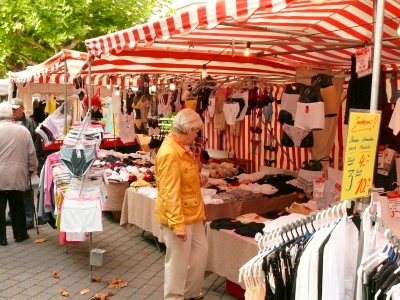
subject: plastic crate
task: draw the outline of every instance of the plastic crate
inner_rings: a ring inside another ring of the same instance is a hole
[[[44,151],[54,150],[58,151],[63,144],[63,140],[57,140],[51,144],[46,146],[44,142],[43,140],[42,142],[42,147]]]
[[[242,288],[237,284],[228,280],[226,280],[226,292],[240,299],[245,299],[245,290]]]

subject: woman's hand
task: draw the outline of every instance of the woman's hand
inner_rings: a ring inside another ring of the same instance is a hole
[[[209,175],[207,174],[208,175],[201,173],[200,174],[200,179],[201,187],[207,187],[208,181],[208,179]]]
[[[182,239],[184,241],[188,240],[187,239],[187,235],[186,231],[181,231],[183,232],[177,232],[175,233],[177,237]]]

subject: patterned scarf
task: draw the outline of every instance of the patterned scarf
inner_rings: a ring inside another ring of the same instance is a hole
[[[180,140],[178,135],[172,131],[171,130],[168,134],[169,137],[171,138],[182,147],[185,151],[185,152],[189,153],[193,158],[194,156],[194,155],[192,151],[190,149],[188,145],[184,145]]]

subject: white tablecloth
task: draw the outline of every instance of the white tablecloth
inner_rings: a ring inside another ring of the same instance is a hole
[[[241,267],[258,253],[258,247],[257,242],[254,241],[254,238],[244,237],[239,236],[233,233],[233,230],[216,230],[209,227],[210,223],[206,222],[206,231],[209,248],[209,252],[206,270],[211,271],[239,285],[243,288],[245,287],[243,281],[242,283],[238,283],[239,271]]]

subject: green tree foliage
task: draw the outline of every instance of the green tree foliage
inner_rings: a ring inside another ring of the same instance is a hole
[[[7,71],[19,71],[25,69],[29,65],[35,65],[46,60],[63,49],[72,49],[86,52],[84,40],[96,37],[144,23],[148,21],[150,17],[168,13],[167,7],[172,0],[49,0],[0,0],[0,77],[4,76]]]

